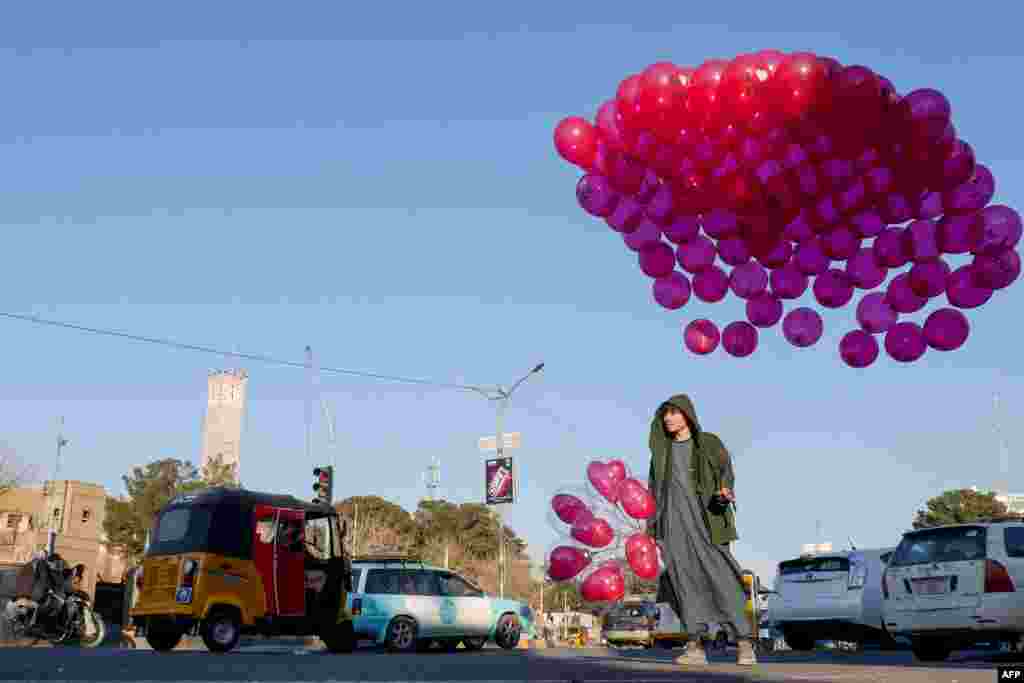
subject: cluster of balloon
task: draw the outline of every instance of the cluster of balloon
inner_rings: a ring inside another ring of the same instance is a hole
[[[640,579],[650,581],[656,579],[664,569],[661,551],[656,542],[644,530],[647,521],[656,515],[655,501],[646,485],[631,476],[624,462],[618,459],[606,462],[594,461],[587,465],[585,484],[562,488],[551,497],[548,513],[549,522],[560,537],[547,554],[547,576],[555,582],[577,582],[582,600],[596,604],[613,602],[621,599],[625,592],[626,571],[631,571]]]
[[[729,292],[746,301],[746,320],[731,322],[722,329],[706,318],[694,320],[684,327],[685,346],[695,354],[711,354],[720,344],[731,356],[746,357],[757,349],[759,331],[781,324],[783,336],[796,347],[811,347],[822,337],[822,315],[809,305],[783,310],[810,290],[822,309],[838,309],[851,303],[856,289],[866,293],[856,304],[857,328],[842,336],[839,353],[846,365],[862,369],[879,357],[879,334],[891,359],[914,362],[929,348],[946,352],[963,346],[970,329],[963,311],[983,305],[1018,278],[1022,266],[1016,247],[1023,233],[1020,214],[1005,205],[989,205],[995,190],[995,178],[953,126],[950,101],[936,89],[919,89],[900,96],[890,81],[865,67],[807,53],[788,54],[767,50],[726,61],[713,58],[694,69],[660,61],[622,81],[614,98],[602,103],[593,123],[575,116],[560,121],[553,135],[558,154],[586,172],[577,184],[577,198],[585,212],[605,220],[638,255],[640,269],[653,280],[653,298],[666,309],[680,309],[694,296],[706,303],[720,303]],[[899,317],[915,313],[943,294],[950,304],[931,313],[922,325]],[[950,256],[964,255],[964,265],[953,267]]]

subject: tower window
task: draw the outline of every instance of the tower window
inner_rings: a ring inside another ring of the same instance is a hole
[[[8,529],[15,529],[19,527],[22,519],[22,514],[10,513],[7,516],[7,520],[6,525]]]
[[[82,523],[87,523],[91,516],[91,510],[87,508],[83,508],[82,515],[81,519]]]

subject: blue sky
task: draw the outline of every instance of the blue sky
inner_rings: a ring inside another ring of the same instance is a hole
[[[875,68],[904,91],[935,86],[949,95],[958,129],[997,177],[996,201],[1020,208],[1024,152],[1017,81],[1024,64],[1017,34],[1021,10],[944,12],[923,4],[861,2],[825,10],[820,3],[730,4],[318,4],[220,3],[145,7],[113,4],[12,11],[0,31],[4,107],[0,108],[0,213],[4,220],[2,310],[302,361],[308,343],[323,365],[476,384],[510,383],[541,360],[546,370],[516,392],[506,427],[523,433],[521,500],[506,515],[538,558],[555,539],[546,522],[546,501],[558,486],[580,482],[588,460],[620,457],[645,476],[650,413],[670,393],[690,392],[705,425],[720,434],[736,456],[740,561],[770,579],[776,564],[816,539],[817,519],[828,541],[873,546],[895,543],[922,499],[947,487],[991,484],[1000,475],[991,396],[999,392],[1011,452],[1024,437],[1019,283],[969,315],[973,333],[963,349],[903,366],[884,356],[864,372],[845,367],[838,358],[838,339],[855,324],[853,309],[825,313],[826,336],[810,350],[789,347],[776,327],[749,359],[691,356],[681,349],[681,325],[704,315],[723,325],[744,315],[736,299],[669,312],[653,303],[649,282],[619,237],[575,205],[576,171],[556,157],[550,137],[560,117],[592,115],[624,77],[662,58],[686,65],[764,48],[806,49]],[[70,440],[61,474],[121,489],[119,477],[134,465],[163,457],[198,458],[207,369],[234,365],[216,357],[1,320],[0,437],[51,477],[56,417],[65,416]],[[324,374],[320,388],[338,416],[336,496],[379,494],[412,509],[423,494],[422,474],[433,456],[441,458],[443,494],[455,501],[481,500],[483,463],[476,439],[493,432],[494,408],[474,394]],[[250,404],[243,444],[243,480],[252,488],[310,495],[312,466],[331,457],[320,424],[313,463],[303,445],[306,378],[301,370],[250,364]]]

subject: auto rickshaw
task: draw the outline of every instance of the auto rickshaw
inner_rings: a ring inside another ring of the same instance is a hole
[[[351,652],[356,645],[352,617],[347,607],[351,584],[351,561],[344,549],[345,527],[330,505],[305,502],[293,497],[226,488],[213,488],[175,498],[158,513],[138,580],[140,595],[130,614],[144,629],[146,639],[155,651],[171,651],[185,634],[199,634],[210,652],[225,653],[236,647],[242,634],[319,636],[330,652]]]

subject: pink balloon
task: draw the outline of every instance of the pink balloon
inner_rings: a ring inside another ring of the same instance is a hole
[[[618,499],[618,486],[625,477],[624,469],[612,464],[595,461],[589,464],[587,468],[587,476],[596,491],[610,502],[615,503]]]
[[[991,298],[993,292],[991,288],[978,286],[975,281],[974,270],[970,264],[961,267],[947,275],[946,295],[950,304],[959,308],[966,309],[975,308],[984,304]]]
[[[901,322],[889,328],[885,338],[885,348],[890,357],[900,362],[907,363],[915,361],[924,355],[927,346],[922,328],[913,322]]]
[[[897,322],[898,315],[886,301],[885,294],[880,292],[869,294],[863,297],[857,307],[857,319],[863,329],[868,333],[875,334],[884,332]]]
[[[574,523],[579,516],[585,513],[590,514],[589,508],[585,502],[579,498],[575,496],[567,494],[558,494],[552,497],[551,504],[552,509],[560,520],[565,523],[570,525]]]
[[[820,315],[812,309],[804,307],[794,309],[787,314],[783,321],[783,330],[785,338],[793,345],[801,348],[811,346],[819,340],[823,332],[823,322]]]
[[[595,603],[614,602],[622,599],[625,593],[625,578],[618,563],[614,561],[610,561],[601,565],[582,582],[580,589],[581,597],[587,602]]]
[[[644,484],[635,478],[627,478],[619,485],[619,501],[625,513],[633,518],[642,520],[651,518],[655,514],[656,508],[653,496]]]
[[[875,338],[865,330],[853,330],[845,335],[840,342],[840,354],[842,359],[848,366],[859,369],[870,366],[877,358],[880,352],[879,346]]]
[[[661,278],[666,277],[673,272],[675,265],[675,255],[672,248],[663,242],[646,244],[639,250],[639,263],[642,271],[651,278]]]
[[[961,347],[968,338],[970,326],[966,316],[958,310],[949,308],[944,308],[935,311],[928,316],[924,326],[924,337],[927,343],[931,348],[941,351],[951,351]]]
[[[643,580],[649,581],[656,578],[660,572],[661,567],[657,545],[655,541],[645,533],[639,532],[628,537],[625,546],[627,563],[636,575]]]
[[[603,548],[609,546],[614,539],[615,533],[608,521],[588,511],[579,515],[572,525],[570,535],[576,540],[588,546],[595,548]]]
[[[783,306],[780,299],[766,291],[748,300],[746,306],[747,320],[756,327],[767,328],[774,326],[781,318],[783,314]]]
[[[726,326],[722,333],[722,345],[726,352],[735,357],[745,357],[751,355],[757,346],[758,336],[756,328],[746,321],[736,321]]]
[[[729,288],[729,278],[719,266],[712,266],[697,273],[693,280],[693,292],[700,300],[709,303],[716,303],[725,298]]]
[[[591,563],[591,555],[581,549],[570,546],[558,546],[552,550],[549,556],[548,567],[548,576],[555,581],[564,581],[574,578]]]
[[[653,294],[656,301],[666,309],[673,310],[681,308],[689,301],[691,294],[691,286],[686,276],[678,272],[671,272],[668,276],[657,279],[653,285]]]
[[[684,328],[684,343],[691,352],[701,355],[706,355],[713,352],[717,347],[720,341],[720,334],[716,325],[708,319],[699,319],[691,322]]]

